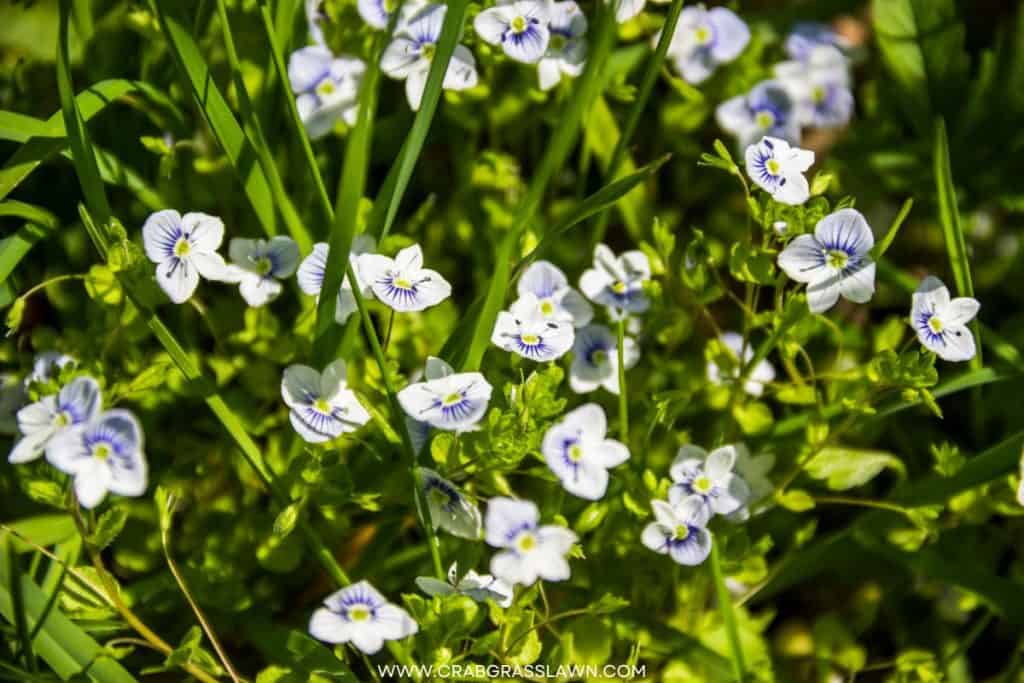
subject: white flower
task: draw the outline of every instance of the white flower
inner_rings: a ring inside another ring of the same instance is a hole
[[[323,606],[314,612],[309,623],[309,632],[314,638],[330,644],[350,643],[365,654],[373,655],[382,648],[385,641],[398,640],[415,634],[418,630],[417,624],[405,610],[389,602],[368,581],[361,581],[333,593],[324,600]]]
[[[298,246],[292,238],[277,235],[269,240],[240,238],[233,238],[229,245],[229,255],[233,264],[228,266],[227,279],[239,282],[241,295],[250,307],[260,307],[277,298],[284,289],[278,280],[290,277],[296,270],[299,254]]]
[[[923,346],[945,360],[954,362],[971,360],[976,354],[976,345],[972,334],[966,325],[977,316],[981,304],[974,298],[962,297],[951,299],[949,289],[935,276],[928,276],[921,283],[912,298],[911,322]]]
[[[642,286],[651,276],[650,264],[645,254],[640,250],[628,251],[616,257],[609,247],[602,243],[595,247],[592,268],[585,271],[580,280],[580,289],[587,298],[598,304],[607,306],[614,317],[632,313],[641,313],[647,310],[649,303]]]
[[[366,69],[365,63],[358,58],[345,56],[336,58],[328,48],[322,45],[306,46],[294,52],[289,58],[288,72],[291,88],[296,97],[296,105],[301,121],[312,140],[322,137],[332,129],[340,117],[350,126],[355,124],[358,113],[358,93],[361,81]]]
[[[387,29],[390,21],[391,15],[400,4],[397,0],[357,0],[357,9],[361,17],[368,25],[377,30],[383,30]],[[396,22],[395,33],[401,31],[413,16],[428,4],[425,0],[407,0],[401,7],[400,13]]]
[[[389,77],[405,81],[407,101],[414,111],[419,109],[420,104],[445,17],[446,6],[441,4],[429,4],[408,19],[396,33],[394,39],[386,48],[381,58],[381,69]],[[456,45],[445,74],[442,85],[443,89],[459,91],[476,87],[478,80],[473,54],[464,45]]]
[[[492,387],[480,372],[452,374],[409,385],[400,391],[397,396],[400,404],[409,417],[443,430],[460,432],[472,429],[485,414],[492,391]]]
[[[735,512],[750,499],[750,490],[748,484],[732,471],[738,457],[737,448],[731,444],[713,450],[710,454],[703,449],[694,445],[687,445],[680,448],[676,458],[670,468],[670,475],[675,484],[669,489],[669,502],[677,506],[685,499],[691,496],[699,496],[715,514],[726,515]]]
[[[46,458],[56,468],[74,477],[74,489],[79,503],[86,508],[92,508],[99,504],[109,492],[119,495],[136,497],[143,495],[147,486],[147,466],[143,450],[143,435],[141,427],[133,413],[123,409],[114,409],[101,414],[90,422],[78,424],[60,432],[51,439],[46,449]]]
[[[748,344],[745,350],[742,336],[734,332],[726,332],[719,338],[723,345],[731,351],[736,361],[728,377],[724,377],[720,367],[713,361],[709,361],[706,367],[708,380],[716,385],[723,385],[738,379],[741,372],[741,366],[749,363],[755,353],[752,347]],[[763,393],[765,384],[772,382],[776,375],[774,367],[767,360],[762,360],[752,371],[744,385],[744,391],[751,396],[760,397]],[[742,354],[742,363],[739,361]]]
[[[26,388],[35,382],[44,384],[59,377],[60,371],[67,367],[76,365],[77,361],[72,357],[57,351],[50,350],[37,354],[34,360],[32,371],[23,384]]]
[[[226,263],[221,255],[216,252],[223,240],[224,226],[220,218],[201,213],[187,213],[183,216],[174,210],[162,210],[149,215],[142,229],[145,252],[150,260],[157,264],[156,273],[157,282],[174,304],[182,304],[190,298],[198,285],[201,276],[205,279],[223,281],[228,275]]]
[[[399,251],[394,259],[378,254],[363,254],[358,259],[360,276],[373,291],[377,298],[397,312],[421,311],[435,305],[448,298],[451,293],[451,286],[440,274],[433,270],[423,268],[423,259],[421,247],[417,244]]]
[[[488,574],[479,575],[472,568],[459,580],[457,572],[457,563],[453,563],[449,570],[447,583],[431,577],[419,577],[415,579],[417,586],[427,594],[433,596],[446,596],[456,594],[467,596],[480,603],[490,599],[503,608],[507,608],[511,605],[513,597],[513,586]]]
[[[801,235],[792,240],[778,257],[778,264],[792,280],[808,284],[807,293],[809,308],[814,313],[824,313],[837,302],[840,295],[853,302],[866,303],[873,296],[876,266],[869,253],[874,244],[873,234],[862,214],[854,209],[846,208],[825,216],[816,225],[814,235]]]
[[[630,456],[628,448],[617,440],[606,439],[607,423],[604,411],[597,403],[588,403],[570,412],[548,429],[543,438],[541,449],[547,464],[569,493],[588,500],[599,500],[605,495],[609,480],[608,469],[626,462]]]
[[[586,42],[584,38],[587,31],[587,19],[574,0],[551,3],[548,26],[550,37],[547,49],[543,57],[538,63],[538,74],[540,88],[545,91],[552,89],[559,83],[563,74],[573,79],[581,74],[585,63],[586,51]]]
[[[700,84],[710,76],[718,66],[733,61],[743,52],[750,40],[750,29],[734,12],[722,6],[708,10],[702,5],[682,9],[667,55],[672,58],[678,71],[684,80],[692,84]],[[655,44],[660,38],[660,32],[655,38]]]
[[[782,82],[775,80],[768,80],[758,84],[747,94],[734,97],[720,104],[716,110],[716,121],[722,129],[736,136],[742,150],[766,136],[784,139],[793,144],[798,144],[800,140],[800,120],[796,110],[796,106],[788,90]]]
[[[325,44],[322,27],[319,25],[326,17],[320,8],[324,0],[305,0],[304,6],[308,29],[311,37],[317,44],[321,45]]]
[[[315,243],[312,251],[300,264],[297,273],[297,280],[302,291],[308,295],[319,297],[325,277],[329,246],[326,242]],[[352,242],[349,255],[349,260],[356,277],[358,289],[365,300],[373,300],[373,291],[360,275],[358,265],[358,257],[376,248],[376,240],[370,235],[362,233],[355,236]],[[347,272],[342,281],[337,300],[335,312],[335,321],[343,325],[358,308]]]
[[[531,264],[519,278],[517,292],[521,298],[530,293],[536,298],[539,312],[543,318],[560,322],[567,322],[578,328],[588,324],[593,316],[593,308],[579,292],[569,286],[567,278],[561,270],[549,262],[541,260]]]
[[[419,471],[422,477],[424,495],[428,503],[432,522],[434,529],[441,528],[456,536],[473,540],[480,539],[482,525],[480,512],[476,505],[468,500],[451,482],[443,478],[435,471],[420,467]]]
[[[429,439],[431,427],[429,423],[415,419],[407,414],[404,419],[415,452],[419,453],[426,444]],[[422,377],[428,380],[436,380],[454,374],[454,369],[442,359],[432,356],[428,356]],[[419,377],[413,374],[410,378],[411,383],[417,381]]]
[[[353,432],[370,420],[370,415],[358,400],[353,391],[346,387],[346,366],[343,360],[339,359],[327,365],[322,374],[305,365],[292,365],[285,369],[282,379],[281,392],[284,401],[290,409],[290,421],[297,433],[308,443],[323,443],[346,433]]]
[[[826,24],[815,22],[800,22],[795,25],[785,41],[785,51],[792,59],[803,61],[808,59],[815,48],[822,46],[832,46],[844,51],[850,47],[849,42]]]
[[[681,501],[675,506],[660,500],[651,501],[656,521],[647,525],[642,534],[642,543],[650,549],[658,553],[670,555],[673,560],[682,565],[692,566],[701,564],[710,554],[712,541],[711,535],[706,528],[711,513],[699,496],[691,496]]]
[[[514,60],[525,63],[536,63],[543,57],[548,47],[550,35],[548,24],[548,3],[542,0],[519,0],[494,6],[479,13],[474,20],[474,29],[482,40],[493,45],[500,45],[507,56]]]
[[[854,104],[848,60],[835,46],[823,45],[812,49],[807,59],[783,62],[775,66],[775,76],[789,92],[796,105],[796,115],[802,125],[824,128],[833,128],[845,125],[852,117]]]
[[[39,401],[26,406],[17,412],[17,424],[22,436],[9,455],[9,463],[18,464],[34,460],[43,455],[48,443],[61,432],[77,425],[89,422],[99,414],[102,403],[99,386],[95,379],[83,376],[75,379],[60,389],[59,393],[42,397]]]
[[[555,360],[565,354],[573,346],[574,334],[572,323],[558,321],[545,317],[541,311],[542,305],[532,293],[526,293],[512,305],[510,311],[502,311],[498,315],[492,335],[491,341],[500,348],[537,362],[545,362]]]
[[[538,578],[548,581],[561,581],[570,578],[570,569],[566,556],[578,538],[573,532],[562,527],[551,525],[539,526],[539,509],[531,502],[502,497],[497,497],[489,500],[486,517],[486,542],[493,547],[504,549],[492,558],[490,565],[491,573],[511,584],[532,585]]]
[[[785,140],[771,137],[763,137],[758,143],[748,146],[745,154],[747,175],[760,187],[769,193],[776,201],[791,205],[802,205],[810,196],[809,184],[803,174],[813,165],[815,157],[814,152],[790,146]]]
[[[570,388],[577,393],[589,393],[601,387],[618,396],[619,392],[617,337],[605,325],[591,324],[577,331],[573,347],[573,359],[570,369]],[[639,360],[640,352],[636,343],[631,337],[624,337],[623,360],[626,369],[632,368]]]

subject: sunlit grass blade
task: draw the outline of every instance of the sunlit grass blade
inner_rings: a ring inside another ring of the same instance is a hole
[[[386,209],[382,224],[378,230],[372,216],[367,229],[382,237],[387,235],[396,217],[403,196],[423,147],[441,95],[443,82],[453,53],[461,34],[470,0],[453,0],[447,6],[444,24],[436,46],[436,52],[432,61],[421,104],[408,135],[395,162],[397,169],[392,188],[385,183],[386,193],[379,193],[375,202]]]
[[[718,608],[723,620],[728,638],[735,679],[738,683],[743,683],[746,679],[746,665],[731,596],[725,582],[725,577],[721,565],[719,543],[712,543],[710,559],[710,565],[718,604]]]
[[[53,232],[58,227],[58,219],[50,212],[42,208],[16,201],[0,201],[0,217],[11,216],[22,218],[27,221],[23,226],[0,242],[0,283],[3,283],[36,242]]]
[[[151,0],[151,4],[179,67],[188,80],[197,103],[212,131],[243,184],[246,196],[265,232],[269,235],[277,234],[276,217],[270,184],[258,162],[257,153],[243,131],[217,86],[202,54],[186,27],[175,15],[176,4],[170,0]]]
[[[603,80],[602,73],[614,43],[617,25],[614,18],[614,10],[600,3],[596,9],[595,36],[584,72],[578,79],[572,96],[560,117],[558,126],[552,131],[549,144],[535,171],[510,228],[499,242],[487,292],[479,313],[475,318],[473,330],[465,355],[458,363],[462,371],[478,370],[484,354],[489,344],[496,318],[504,303],[509,284],[511,261],[524,228],[534,216],[551,178],[558,169],[562,168],[579,135],[581,122],[585,111],[597,96]]]
[[[895,239],[904,222],[913,206],[913,198],[908,198],[904,203],[897,215],[891,224],[882,241],[876,244],[872,251],[872,257],[876,259],[882,257],[889,248]]]
[[[117,662],[105,654],[104,648],[70,620],[58,608],[51,608],[46,619],[32,643],[34,652],[62,679],[67,680],[88,670],[88,678],[99,683],[136,683],[136,679]],[[38,622],[44,614],[49,597],[26,576],[22,576],[19,585],[26,617],[30,627]],[[5,553],[0,553],[0,614],[12,624],[15,617],[13,600],[10,588],[12,576],[11,565]]]
[[[250,99],[247,87],[242,76],[242,65],[238,56],[226,6],[225,0],[216,0],[224,42],[239,104],[249,132],[248,138],[256,153],[260,167],[269,184],[274,202],[280,212],[289,233],[298,245],[301,253],[306,253],[312,249],[312,241],[310,235],[286,191],[278,170],[258,116]]]
[[[19,644],[20,650],[19,654],[29,671],[35,672],[37,669],[30,636],[23,593],[23,576],[17,555],[13,545],[8,537],[4,544],[4,548],[9,574],[7,587],[10,596],[16,639]]]
[[[957,202],[950,162],[948,142],[945,121],[939,117],[935,124],[935,139],[933,155],[935,180],[938,199],[939,217],[943,229],[944,239],[958,295],[966,297],[975,297],[966,242]],[[971,323],[977,342],[977,354],[970,361],[973,368],[981,367],[982,361],[980,329],[976,321]]]

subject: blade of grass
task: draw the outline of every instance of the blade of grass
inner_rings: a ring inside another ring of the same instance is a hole
[[[882,241],[876,244],[872,252],[872,257],[876,260],[882,257],[894,241],[905,220],[913,206],[913,198],[908,198],[904,203],[889,228]]]
[[[37,668],[29,631],[22,587],[23,585],[21,568],[13,544],[8,537],[4,545],[9,573],[8,589],[11,601],[16,637],[19,643],[21,658],[30,672],[37,672]]]
[[[225,0],[216,0],[223,38],[241,111],[250,132],[248,138],[256,153],[259,164],[269,184],[273,199],[281,214],[289,233],[298,245],[301,254],[312,250],[312,242],[309,232],[303,223],[285,189],[257,114],[252,104],[242,74],[242,66],[238,56],[226,6]]]
[[[711,548],[710,563],[718,607],[724,623],[730,646],[731,659],[733,664],[734,675],[737,682],[742,683],[746,680],[746,666],[731,596],[725,582],[725,578],[722,570],[720,554],[717,543],[713,542]]]
[[[487,293],[479,313],[475,319],[473,330],[464,358],[451,360],[464,372],[478,370],[484,354],[490,342],[490,338],[498,313],[503,305],[509,284],[511,260],[523,231],[534,215],[555,171],[563,167],[570,151],[577,140],[584,113],[597,96],[600,89],[602,72],[614,43],[617,25],[611,9],[600,2],[597,7],[596,36],[583,73],[578,79],[572,98],[559,118],[560,122],[551,135],[550,142],[533,176],[511,226],[499,243]]]
[[[217,86],[200,50],[184,24],[174,16],[175,3],[170,0],[151,0],[151,6],[157,18],[181,72],[185,75],[197,103],[212,131],[243,184],[245,192],[258,219],[267,235],[277,234],[276,216],[270,184],[257,160],[257,154],[229,107]]]
[[[970,268],[968,251],[958,208],[952,175],[945,121],[940,116],[935,122],[934,171],[938,200],[939,216],[943,231],[945,244],[958,294],[964,297],[975,297]],[[981,337],[978,325],[975,320],[971,325],[977,341],[977,352],[970,362],[972,368],[982,367]]]
[[[685,0],[673,0],[663,25],[657,45],[644,73],[636,96],[613,152],[605,174],[606,184],[615,180],[620,166],[625,158],[627,149],[660,74],[680,16]],[[595,226],[592,244],[597,244],[603,240],[607,228],[608,213],[601,213]]]

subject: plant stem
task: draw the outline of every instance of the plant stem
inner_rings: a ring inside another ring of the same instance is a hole
[[[619,411],[620,437],[624,444],[628,445],[629,431],[628,401],[624,357],[625,328],[628,317],[624,316],[619,322],[618,328],[617,351],[617,366],[619,389]]]
[[[717,601],[726,630],[730,645],[733,665],[737,682],[742,683],[746,680],[746,667],[731,597],[727,588],[721,566],[719,546],[718,542],[713,542],[710,557],[711,568],[716,590]]]

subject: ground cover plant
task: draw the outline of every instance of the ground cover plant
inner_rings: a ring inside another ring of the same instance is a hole
[[[26,0],[0,3],[0,302],[5,312],[0,418],[7,458],[0,470],[0,679],[112,681],[551,680],[1004,682],[1024,681],[1022,531],[1022,280],[1024,11],[1017,3],[932,0],[555,1],[299,0]]]

